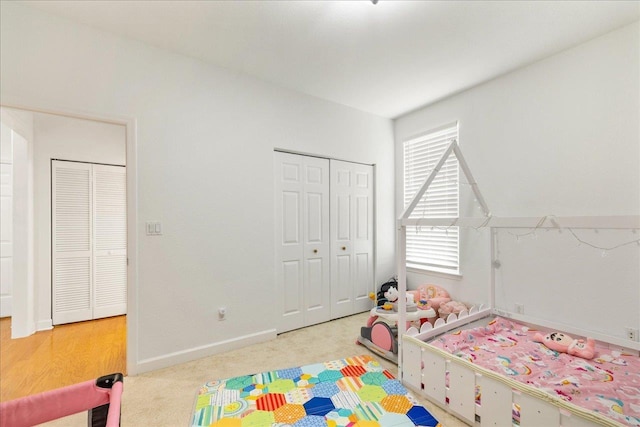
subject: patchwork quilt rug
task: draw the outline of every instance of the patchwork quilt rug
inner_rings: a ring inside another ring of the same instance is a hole
[[[209,382],[200,389],[195,403],[192,426],[281,427],[322,427],[326,426],[385,427],[439,426],[438,421],[386,370],[373,358],[366,355],[322,363],[243,376]]]

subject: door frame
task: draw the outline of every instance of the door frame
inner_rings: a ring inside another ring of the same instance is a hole
[[[125,126],[126,163],[127,167],[126,181],[127,205],[127,312],[126,320],[127,328],[127,345],[127,375],[136,375],[138,368],[138,315],[137,304],[138,266],[137,262],[138,254],[137,185],[137,118],[123,117],[75,111],[44,104],[34,105],[27,105],[10,96],[3,96],[3,101],[0,106],[10,108],[79,119],[89,120]],[[35,305],[33,283],[31,283],[25,298],[13,299],[13,308],[14,312],[18,309],[33,313],[35,312]],[[35,323],[35,319],[31,319],[31,323]]]

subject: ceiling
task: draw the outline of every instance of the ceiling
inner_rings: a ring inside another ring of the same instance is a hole
[[[640,1],[403,1],[381,0],[376,5],[367,0],[335,1],[68,1],[47,0],[22,2],[28,5],[110,32],[252,76],[274,84],[381,116],[393,118],[633,22],[640,19]]]

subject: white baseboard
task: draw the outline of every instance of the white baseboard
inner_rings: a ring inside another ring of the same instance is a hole
[[[48,319],[46,320],[41,320],[37,322],[36,327],[36,331],[40,331],[49,330],[53,329],[52,319]]]
[[[164,368],[178,364],[217,354],[251,345],[268,341],[276,338],[277,334],[275,329],[271,329],[216,343],[172,353],[157,357],[145,359],[138,362],[134,372],[138,374]]]

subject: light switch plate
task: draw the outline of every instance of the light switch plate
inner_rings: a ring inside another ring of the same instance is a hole
[[[152,236],[155,235],[161,235],[162,233],[162,227],[160,222],[156,221],[145,222],[146,228],[146,235]]]

